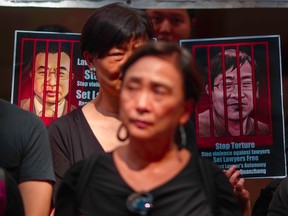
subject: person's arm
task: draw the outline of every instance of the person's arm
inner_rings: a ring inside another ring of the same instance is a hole
[[[47,181],[28,181],[26,182],[20,183],[18,186],[23,200],[24,206],[25,215],[34,216],[48,216],[50,211],[52,192],[52,186],[51,182]]]
[[[21,127],[22,131],[22,144],[21,153],[22,157],[20,165],[20,169],[18,185],[23,200],[25,215],[30,216],[37,215],[42,216],[49,215],[51,205],[52,193],[52,185],[55,180],[53,169],[51,152],[48,135],[47,129],[41,119],[30,112],[28,116],[30,121],[26,121],[26,125]],[[27,117],[22,121],[27,120]]]
[[[224,170],[224,172],[226,176],[231,184],[232,185],[234,194],[236,195],[239,203],[241,207],[242,215],[243,216],[251,216],[251,208],[250,195],[249,191],[245,189],[244,185],[244,181],[245,182],[243,178],[239,178],[241,172],[236,169],[236,166],[231,166],[228,170]]]

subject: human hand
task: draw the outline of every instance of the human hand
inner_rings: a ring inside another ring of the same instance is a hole
[[[240,174],[240,171],[233,165],[227,170],[223,170],[223,171],[231,184],[233,188],[233,191],[237,198],[242,210],[242,216],[249,216],[251,215],[251,211],[250,194],[248,190],[247,191],[244,185],[245,181],[243,178],[239,178]]]

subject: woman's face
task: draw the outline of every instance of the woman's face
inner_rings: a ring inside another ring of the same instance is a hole
[[[173,136],[175,128],[180,124],[185,123],[189,117],[189,113],[185,107],[186,102],[184,98],[183,81],[180,73],[169,59],[163,59],[152,56],[145,56],[136,61],[133,65],[128,68],[124,78],[120,95],[120,117],[127,128],[131,137],[143,139],[159,138],[165,136]]]
[[[119,88],[120,84],[119,75],[121,66],[124,64],[134,51],[137,48],[147,42],[143,40],[131,40],[127,45],[122,48],[113,47],[104,58],[94,58],[93,63],[93,64],[96,69],[96,73],[97,79],[100,85],[100,91],[104,91],[109,94],[118,96],[119,94]]]

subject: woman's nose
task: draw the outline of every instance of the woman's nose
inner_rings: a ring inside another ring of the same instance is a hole
[[[138,111],[143,112],[148,111],[149,109],[149,103],[150,105],[149,98],[149,93],[147,92],[142,92],[138,95],[137,99],[137,103],[136,107]]]

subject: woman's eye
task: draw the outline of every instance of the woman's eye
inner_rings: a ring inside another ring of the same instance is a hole
[[[161,88],[158,88],[154,89],[154,91],[155,95],[159,96],[163,96],[167,94],[167,91],[165,89]]]
[[[138,87],[138,85],[134,84],[128,84],[127,86],[126,84],[126,89],[128,89],[130,91],[136,90]]]
[[[123,58],[125,54],[125,51],[121,49],[115,48],[114,48],[108,53],[108,57],[112,57],[110,58],[116,59],[118,60]]]
[[[155,94],[158,95],[164,95],[164,92],[162,91],[155,91]]]

